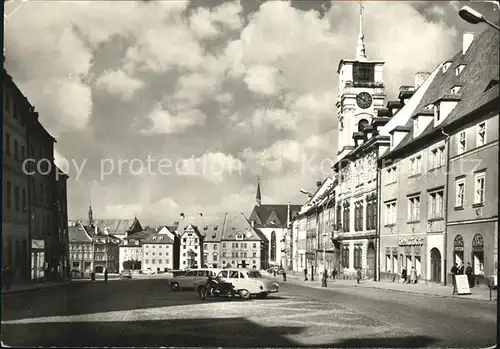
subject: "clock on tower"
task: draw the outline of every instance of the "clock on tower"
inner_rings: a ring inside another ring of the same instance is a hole
[[[356,97],[356,102],[359,107],[363,109],[365,109],[369,108],[372,104],[372,98],[370,94],[366,92],[360,92]]]

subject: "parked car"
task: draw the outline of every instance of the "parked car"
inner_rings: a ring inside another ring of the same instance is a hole
[[[224,269],[217,274],[216,278],[232,284],[234,289],[242,299],[248,299],[252,296],[259,298],[264,298],[271,293],[275,293],[279,291],[279,285],[276,283],[263,277],[259,270],[240,268],[231,268],[229,269]],[[205,282],[198,282],[195,289],[199,292],[206,284],[206,279]]]
[[[151,275],[155,274],[155,271],[151,270],[151,268],[149,268],[147,269],[142,271],[142,274],[147,275]]]
[[[122,270],[119,275],[120,279],[130,279],[132,278],[132,274],[130,270],[126,269],[124,270]]]
[[[221,269],[211,268],[202,268],[198,269],[192,269],[181,274],[176,276],[169,281],[168,285],[175,291],[179,291],[185,289],[195,288],[198,283],[205,282],[210,274],[213,278],[219,273]]]

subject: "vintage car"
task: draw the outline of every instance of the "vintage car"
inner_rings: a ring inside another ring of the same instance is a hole
[[[180,273],[168,280],[168,284],[172,290],[176,291],[180,291],[184,289],[190,289],[195,288],[198,284],[206,281],[209,275],[215,277],[219,273],[220,269],[212,268],[200,268],[198,269],[192,269],[182,273]]]
[[[232,284],[234,289],[242,299],[248,299],[252,296],[259,298],[265,298],[270,293],[275,293],[279,291],[279,285],[271,280],[264,278],[258,270],[241,268],[231,268],[220,271],[215,278]],[[206,281],[196,284],[196,290],[198,291],[206,285]]]
[[[132,274],[130,270],[126,269],[125,269],[121,271],[119,275],[120,279],[132,279]]]

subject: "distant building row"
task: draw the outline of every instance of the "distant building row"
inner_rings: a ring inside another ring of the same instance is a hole
[[[269,244],[264,234],[258,229],[254,229],[249,221],[241,214],[233,214],[225,213],[207,216],[185,217],[171,226],[163,226],[158,229],[143,229],[137,218],[130,220],[93,220],[90,209],[89,218],[85,225],[82,221],[76,221],[70,224],[70,251],[71,265],[74,270],[102,272],[106,267],[109,271],[119,271],[126,269],[152,270],[156,272],[174,269],[184,269],[204,266],[218,268],[233,266],[253,268],[267,268]]]

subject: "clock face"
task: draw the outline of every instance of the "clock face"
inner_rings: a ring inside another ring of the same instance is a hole
[[[366,92],[360,92],[356,97],[356,101],[359,107],[365,109],[370,107],[372,103],[372,98],[370,94]]]

